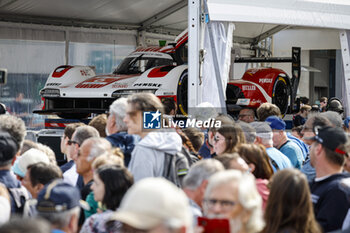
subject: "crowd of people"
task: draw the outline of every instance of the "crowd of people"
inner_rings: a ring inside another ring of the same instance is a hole
[[[302,107],[297,121],[303,128],[296,133],[289,133],[278,106],[265,102],[256,111],[246,108],[241,110],[237,121],[228,115],[219,114],[207,116],[218,124],[210,124],[209,128],[190,128],[144,129],[143,112],[159,112],[166,121],[175,121],[172,115],[176,113],[176,105],[172,99],[162,100],[150,93],[138,93],[125,98],[119,98],[110,107],[109,115],[101,114],[90,121],[89,126],[82,123],[72,123],[65,128],[61,141],[61,152],[67,156],[67,162],[59,167],[56,161],[54,151],[48,146],[25,139],[26,131],[24,122],[16,116],[8,114],[0,114],[0,232],[8,233],[27,232],[107,233],[112,232],[172,232],[191,233],[195,232],[288,233],[350,232],[350,163],[347,130],[350,119],[343,121],[339,112],[322,110],[310,113],[310,107]],[[205,109],[201,117],[210,111]]]

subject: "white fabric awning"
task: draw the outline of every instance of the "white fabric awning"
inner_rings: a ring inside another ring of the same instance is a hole
[[[211,20],[216,21],[244,22],[265,23],[280,25],[288,25],[314,27],[345,29],[350,29],[350,0],[244,0],[208,0],[208,7]]]

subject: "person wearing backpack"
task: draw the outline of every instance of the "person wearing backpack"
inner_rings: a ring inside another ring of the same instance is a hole
[[[11,205],[11,213],[22,214],[23,212],[25,202],[30,198],[30,194],[21,184],[11,172],[11,164],[15,158],[16,153],[18,152],[19,148],[17,144],[13,138],[9,133],[0,130],[0,181],[7,189],[10,195]]]
[[[158,119],[159,115],[164,113],[164,108],[161,102],[154,94],[148,93],[139,93],[129,96],[126,114],[124,121],[128,128],[128,134],[135,134],[140,136],[141,140],[135,145],[128,168],[133,175],[135,182],[147,177],[164,177],[179,186],[180,185],[179,176],[182,176],[186,174],[189,167],[186,159],[181,155],[182,143],[181,137],[172,129],[163,130],[157,129],[144,129],[144,120],[143,118],[145,114],[154,114],[153,116]]]

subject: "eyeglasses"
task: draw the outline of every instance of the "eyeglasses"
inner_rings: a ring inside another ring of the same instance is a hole
[[[79,146],[81,145],[77,142],[72,140],[68,140],[67,144],[69,145],[76,144]]]
[[[226,200],[209,199],[205,199],[204,202],[204,203],[208,208],[212,208],[218,203],[222,209],[227,210],[233,207],[236,203],[234,201]]]
[[[215,143],[221,140],[226,140],[223,138],[219,138],[218,136],[214,136],[214,141]]]

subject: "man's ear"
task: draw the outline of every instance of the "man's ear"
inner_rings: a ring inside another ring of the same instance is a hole
[[[205,194],[204,193],[208,184],[208,180],[203,180],[200,186],[201,193]]]
[[[318,143],[315,149],[316,149],[316,155],[320,155],[323,149],[323,148],[322,144]]]

